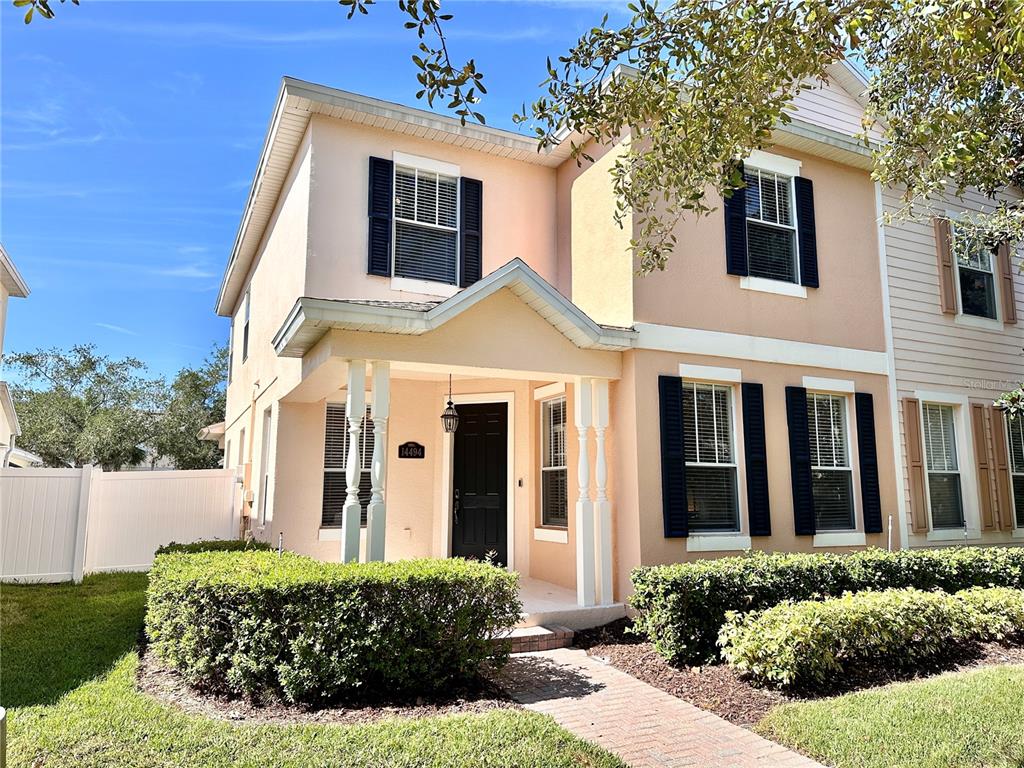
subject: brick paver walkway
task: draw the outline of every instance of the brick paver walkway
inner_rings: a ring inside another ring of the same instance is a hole
[[[675,768],[685,766],[715,768],[822,768],[818,763],[639,680],[576,649],[563,649],[514,655],[502,675],[502,683],[513,697],[529,709],[550,715],[570,731],[615,753],[634,768]]]

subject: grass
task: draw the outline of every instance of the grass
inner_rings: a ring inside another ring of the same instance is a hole
[[[838,768],[1024,768],[1024,666],[996,666],[885,687],[817,701],[784,705],[769,712],[756,728],[763,735]]]
[[[392,719],[369,725],[248,725],[192,716],[139,692],[134,684],[139,659],[133,649],[141,627],[146,579],[142,574],[112,574],[90,577],[81,586],[45,585],[0,588],[0,699],[9,709],[9,767],[18,768],[44,764],[48,768],[133,768],[261,766],[375,766],[523,766],[622,768],[622,763],[612,755],[571,735],[546,716],[516,710],[414,719]]]

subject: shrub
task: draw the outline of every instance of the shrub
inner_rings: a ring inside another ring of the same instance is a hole
[[[158,556],[151,571],[147,602],[146,629],[155,655],[195,686],[253,698],[278,695],[291,702],[314,703],[343,697],[367,699],[430,693],[473,678],[486,659],[500,665],[507,659],[507,646],[493,643],[490,638],[516,623],[520,616],[516,574],[484,564],[453,559],[354,564],[323,563],[301,555],[258,552],[173,554]]]
[[[244,551],[253,550],[268,551],[274,548],[268,543],[252,539],[248,540],[217,540],[204,540],[188,543],[171,542],[158,548],[154,555],[177,553],[191,553],[221,551]]]
[[[906,550],[894,552],[872,549],[850,554],[821,553],[795,554],[754,552],[741,556],[635,569],[632,574],[634,593],[630,601],[637,614],[634,627],[649,638],[662,655],[674,662],[703,663],[717,658],[716,639],[729,611],[743,612],[767,608],[787,600],[821,599],[867,589],[912,588],[953,592],[976,586],[1004,586],[1017,589],[1024,588],[1024,548],[959,548],[935,550]]]
[[[994,638],[1021,624],[1024,613],[1024,591],[999,588],[972,590],[955,594],[908,589],[853,593],[820,601],[789,602],[746,614],[731,613],[719,636],[723,656],[730,665],[749,674],[757,682],[786,688],[827,684],[853,664],[869,662],[891,668],[914,669],[947,651],[953,642]]]

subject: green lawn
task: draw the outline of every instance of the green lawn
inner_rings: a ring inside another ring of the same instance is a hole
[[[9,708],[9,766],[27,768],[37,763],[48,768],[83,767],[132,768],[260,766],[566,766],[622,767],[619,759],[569,734],[544,715],[502,709],[491,713],[405,720],[393,719],[372,725],[354,726],[319,725],[301,726],[243,725],[188,715],[138,692],[134,683],[138,659],[133,647],[141,626],[146,580],[141,574],[93,576],[79,586],[0,586],[0,703]]]
[[[1024,768],[1024,666],[997,666],[881,688],[818,701],[785,705],[771,711],[756,727],[766,737],[797,749],[839,768]]]

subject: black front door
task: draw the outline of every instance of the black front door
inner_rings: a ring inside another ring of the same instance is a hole
[[[496,562],[504,566],[507,562],[507,449],[508,419],[506,403],[458,404],[459,423],[454,438],[452,533],[452,556],[483,559],[493,551]]]

